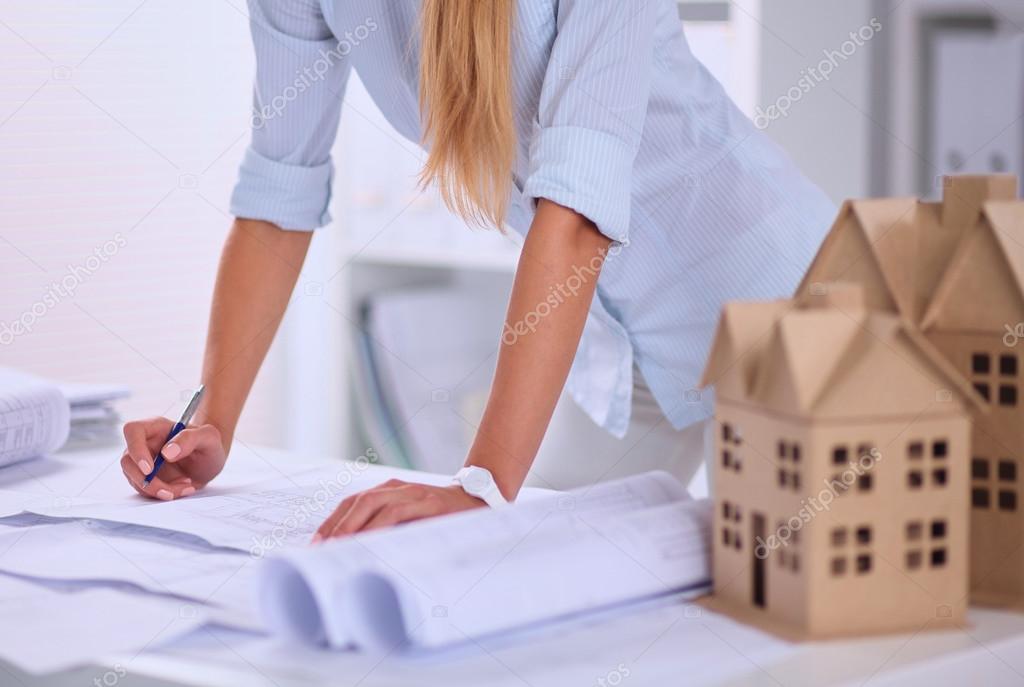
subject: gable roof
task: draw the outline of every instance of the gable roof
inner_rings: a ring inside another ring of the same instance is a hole
[[[895,313],[915,324],[921,324],[935,301],[935,294],[949,277],[954,263],[963,259],[964,247],[979,224],[987,217],[1000,233],[1004,252],[1024,277],[1024,252],[1013,241],[1014,234],[1019,233],[1024,244],[1024,232],[1020,231],[1024,202],[1014,200],[1017,182],[1012,175],[946,177],[944,181],[945,194],[942,203],[921,202],[914,198],[869,199],[847,201],[798,288],[797,295],[805,293],[813,284],[852,280],[865,286],[871,306]],[[1014,289],[1024,297],[1024,278],[1006,286]],[[992,219],[989,207],[1000,216]],[[1009,231],[1009,226],[1017,226],[1016,232]],[[1001,199],[986,202],[986,198]]]
[[[773,327],[783,313],[794,306],[794,302],[787,300],[756,302],[736,301],[725,303],[716,329],[709,355],[700,383],[701,388],[714,385],[719,391],[743,393],[753,382],[753,375],[763,348],[767,345]]]
[[[978,301],[976,306],[987,308],[1002,295],[1004,304],[1009,297],[1019,312],[1024,304],[1024,201],[989,201],[984,204],[977,225],[958,242],[948,266],[936,287],[928,308],[921,320],[921,329],[927,329],[937,324],[941,319],[978,319],[968,313],[959,314],[951,311],[964,308],[963,298],[958,302],[954,297],[959,289],[971,289],[971,283],[983,280],[991,282],[996,272],[1005,270],[1005,277],[998,282],[1006,285],[1010,291],[999,294],[990,293],[984,302]],[[991,242],[989,246],[980,245],[986,241]],[[983,261],[987,264],[972,264]]]
[[[901,262],[916,242],[916,225],[914,221],[918,202],[915,198],[894,198],[890,199],[849,200],[844,203],[835,222],[797,289],[797,296],[809,293],[814,285],[839,281],[857,282],[864,286],[868,302],[876,307],[910,315],[909,309],[912,302],[908,281],[905,275],[907,262]]]
[[[777,302],[730,304],[723,315],[702,384],[714,383],[719,398],[742,402],[783,414],[831,419],[913,413],[931,405],[939,388],[951,390],[960,408],[969,404],[984,410],[985,403],[955,369],[905,320],[892,314],[857,306]],[[737,342],[751,344],[745,349],[735,347]]]

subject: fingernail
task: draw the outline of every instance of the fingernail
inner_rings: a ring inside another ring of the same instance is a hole
[[[182,489],[181,496],[189,496],[195,493],[196,489],[190,486]]]
[[[321,535],[317,533],[315,534],[314,534],[311,540],[311,544],[315,544],[319,543],[323,539]]]
[[[185,477],[181,479],[182,482],[187,484],[191,484],[192,481],[191,478]]]
[[[163,448],[162,453],[166,459],[171,460],[175,458],[180,454],[181,450],[180,446],[174,443],[169,443]]]
[[[147,460],[143,459],[138,461],[138,466],[140,470],[144,475],[148,475],[152,469],[152,464],[147,461]]]
[[[159,489],[156,494],[157,498],[167,501],[173,499],[173,494],[169,491],[165,489]]]

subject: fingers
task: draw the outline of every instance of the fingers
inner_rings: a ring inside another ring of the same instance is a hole
[[[133,421],[125,424],[123,431],[126,443],[127,454],[142,473],[147,474],[153,469],[153,457],[147,442],[148,435],[146,421]]]
[[[357,493],[341,502],[335,510],[313,534],[313,543],[326,539],[330,536],[340,536],[358,530],[358,524],[364,523],[374,516],[379,509],[387,503],[388,493],[407,486],[420,486],[416,484],[409,484],[398,479],[391,479],[371,489]]]
[[[162,448],[161,453],[167,461],[176,462],[188,457],[198,449],[219,446],[220,442],[220,435],[216,428],[211,425],[204,425],[183,430]]]
[[[317,533],[323,538],[338,537],[355,532],[392,498],[390,489],[378,489],[363,492],[344,500],[331,519],[330,527],[327,522]]]
[[[443,502],[432,493],[419,500],[388,505],[381,508],[359,531],[366,531],[384,528],[411,521],[440,515],[443,511]]]
[[[168,479],[162,479],[158,476],[154,477],[148,485],[143,482],[147,473],[141,471],[133,458],[127,453],[120,459],[122,470],[129,482],[138,493],[147,497],[167,501],[191,495],[196,492],[196,486],[188,476],[179,476]]]

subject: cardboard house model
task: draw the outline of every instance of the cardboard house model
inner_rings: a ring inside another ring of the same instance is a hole
[[[1024,202],[1017,200],[1018,179],[1012,175],[946,177],[942,203],[928,203],[907,199],[853,201],[845,205],[797,292],[802,293],[825,289],[835,280],[855,281],[864,287],[869,306],[899,315],[920,331],[982,398],[982,407],[972,412],[969,498],[971,506],[970,555],[970,600],[979,604],[1024,607],[1024,513],[1019,502],[1021,460],[1024,455],[1024,425],[1019,397],[1020,354],[1024,352],[1024,221]]]
[[[921,628],[926,621],[962,621],[967,598],[969,409],[973,396],[938,352],[895,315],[866,307],[863,289],[855,286],[835,286],[825,294],[789,301],[728,304],[721,319],[704,379],[716,385],[718,431],[714,485],[716,496],[713,566],[715,608],[790,637],[823,637]]]
[[[787,635],[821,637],[935,627],[962,619],[967,599],[981,603],[1024,606],[1024,515],[1018,507],[1018,477],[1024,446],[1024,427],[1018,411],[1018,338],[1024,344],[1024,202],[1016,200],[1017,180],[1012,176],[946,178],[942,203],[930,203],[911,198],[849,201],[844,206],[792,301],[728,304],[723,312],[703,379],[717,391],[713,605],[732,614]]]

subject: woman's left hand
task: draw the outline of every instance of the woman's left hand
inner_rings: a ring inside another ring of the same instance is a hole
[[[459,485],[438,487],[392,479],[376,487],[344,499],[313,536],[313,543],[329,538],[346,536],[354,533],[387,527],[405,522],[482,507],[486,505],[483,501],[466,493]]]

